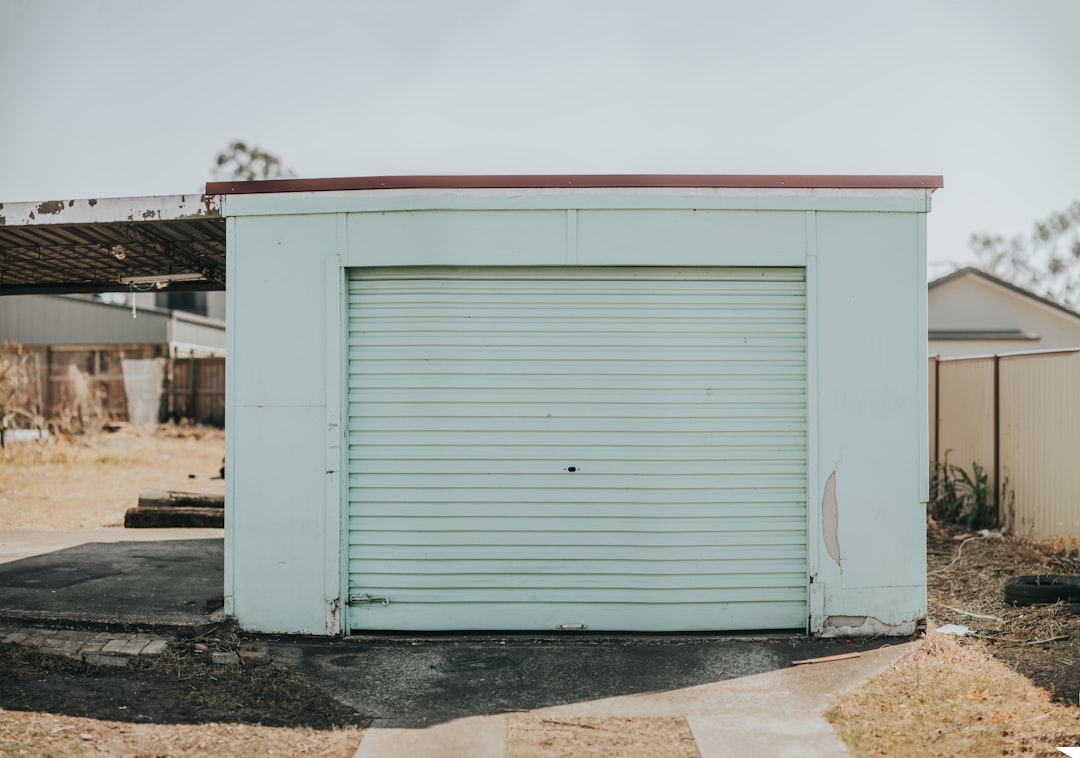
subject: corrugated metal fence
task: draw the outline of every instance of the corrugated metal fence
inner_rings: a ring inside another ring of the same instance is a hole
[[[934,460],[947,460],[971,472],[973,461],[986,469],[990,491],[996,495],[1002,525],[1020,534],[1048,540],[1058,535],[1080,537],[1080,349],[952,359],[930,358],[930,450]]]

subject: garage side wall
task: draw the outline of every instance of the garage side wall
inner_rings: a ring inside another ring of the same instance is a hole
[[[897,213],[816,213],[813,235],[816,278],[810,309],[816,345],[810,345],[816,382],[816,420],[811,416],[812,465],[816,456],[817,490],[810,495],[810,512],[817,510],[820,520],[817,576],[811,586],[811,610],[817,605],[823,617],[814,619],[815,631],[836,634],[914,631],[916,620],[925,618],[925,511],[927,477],[925,248],[924,215]]]
[[[337,499],[333,518],[326,518],[326,494],[337,486],[337,472],[327,468],[327,383],[338,351],[327,351],[327,319],[335,304],[327,299],[326,261],[336,256],[338,241],[337,216],[324,215],[229,218],[229,268],[227,409],[226,612],[233,613],[245,629],[285,633],[332,634],[337,580],[329,594],[325,589],[326,565],[337,556]]]

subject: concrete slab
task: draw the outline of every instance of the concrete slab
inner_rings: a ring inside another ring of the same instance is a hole
[[[119,528],[63,529],[20,527],[2,527],[0,531],[0,564],[88,543],[141,542],[205,539],[224,539],[224,529],[210,528],[188,529],[169,528],[130,530]]]
[[[141,530],[133,533],[122,530],[50,530],[4,529],[0,531],[0,613],[0,621],[80,623],[184,627],[201,627],[213,621],[213,608],[206,604],[223,593],[223,541],[220,530]]]
[[[864,652],[861,658],[810,666],[788,667],[765,673],[666,692],[658,692],[562,706],[534,711],[535,715],[556,718],[609,715],[640,716],[685,716],[694,735],[701,758],[738,758],[755,755],[767,755],[782,758],[847,755],[846,748],[822,714],[834,698],[882,672],[910,650],[911,642]]]
[[[424,729],[367,729],[354,758],[399,758],[403,756],[429,756],[473,758],[502,758],[504,754],[504,725],[502,715],[459,719]]]
[[[722,637],[634,637],[616,638],[474,638],[367,639],[333,643],[298,639],[271,643],[274,660],[296,670],[374,720],[357,755],[366,758],[414,754],[449,756],[503,756],[503,714],[518,712],[550,719],[582,717],[685,717],[703,757],[760,755],[829,756],[846,754],[842,744],[821,714],[833,697],[887,668],[911,646],[882,640],[847,643],[803,639],[734,639]],[[790,661],[860,650],[862,657],[811,666],[790,667]]]

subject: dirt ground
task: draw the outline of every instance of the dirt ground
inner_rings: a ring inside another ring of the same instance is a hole
[[[270,755],[352,756],[359,744],[366,719],[290,671],[277,666],[213,665],[204,652],[176,645],[159,659],[139,659],[122,668],[92,666],[11,646],[0,646],[0,755],[235,756]],[[240,638],[228,634],[205,641],[215,649],[235,645]]]
[[[119,430],[51,440],[44,444],[33,442],[10,443],[0,454],[0,526],[60,528],[122,527],[125,511],[137,505],[139,492],[144,489],[164,489],[216,493],[224,493],[224,482],[220,476],[225,444],[223,430],[205,427],[183,427],[164,425],[151,432],[142,432],[124,424]]]
[[[971,631],[960,639],[930,632],[917,650],[885,674],[835,703],[829,717],[855,755],[1059,755],[1053,746],[1080,744],[1080,620],[1066,606],[1014,607],[1005,605],[1002,589],[1007,579],[1024,574],[1080,574],[1080,550],[1070,540],[1041,546],[995,534],[975,534],[930,523],[927,534],[929,627],[959,623]],[[177,646],[160,659],[140,660],[123,669],[96,667],[0,645],[0,755],[288,755],[349,756],[360,742],[365,719],[282,667],[213,666],[199,651]],[[163,427],[153,434],[127,429],[44,445],[19,443],[0,453],[0,526],[81,527],[118,526],[142,489],[182,489],[207,492],[223,492],[219,471],[225,447],[221,430]],[[565,725],[567,733],[522,717],[508,726],[507,745],[523,755],[545,745],[580,752],[582,745],[562,744],[586,728],[597,735],[596,755],[605,739],[623,739],[616,724]],[[654,730],[674,756],[692,748],[675,724],[651,724],[634,739],[647,746]],[[225,628],[205,642],[218,647],[238,644],[240,637]]]
[[[1003,586],[1012,577],[1034,574],[1078,574],[1075,543],[1063,539],[1045,546],[997,534],[974,534],[955,527],[941,527],[930,522],[927,535],[928,567],[929,631],[916,650],[885,673],[838,700],[826,714],[854,755],[918,756],[1061,755],[1057,748],[1080,746],[1080,671],[1080,618],[1072,616],[1067,604],[1017,607],[1005,604]],[[965,636],[949,636],[931,630],[949,623],[969,628]]]
[[[982,536],[953,528],[942,528],[932,525],[928,530],[928,590],[930,619],[935,625],[958,624],[972,629],[971,637],[984,643],[990,654],[1052,693],[1056,700],[1076,707],[1080,704],[1080,617],[1072,615],[1067,604],[1018,607],[1005,604],[1003,588],[1007,581],[1022,575],[1049,574],[1078,575],[1080,570],[1074,546],[1062,540],[1056,544],[1040,545],[1027,541],[995,535]]]

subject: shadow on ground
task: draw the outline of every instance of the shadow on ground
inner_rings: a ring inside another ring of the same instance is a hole
[[[270,644],[275,661],[297,672],[350,707],[371,718],[373,726],[385,728],[419,728],[464,717],[502,713],[648,692],[667,691],[763,673],[789,666],[792,661],[895,644],[898,640],[827,641],[804,638],[738,639],[714,636],[634,636],[618,637],[440,637],[405,639],[368,638],[337,643],[303,639],[285,640]]]
[[[223,591],[223,539],[187,539],[149,542],[93,542],[0,564],[0,620],[37,621],[128,625],[198,627],[208,623]]]

